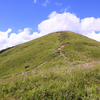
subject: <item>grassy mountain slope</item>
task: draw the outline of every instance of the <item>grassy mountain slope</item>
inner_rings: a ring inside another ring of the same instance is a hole
[[[99,100],[100,95],[100,84],[99,86],[100,80],[100,67],[99,69],[100,63],[100,43],[94,40],[88,38],[79,34],[68,31],[61,31],[63,32],[58,32],[52,33],[42,37],[23,44],[10,48],[6,50],[2,50],[0,53],[0,90],[0,98],[4,99],[6,98],[10,100],[12,99],[23,100],[39,100],[44,99],[42,100],[48,99],[53,100],[80,100],[84,99],[87,100],[91,99],[95,99]],[[25,65],[30,65],[28,66],[30,67],[25,69]],[[52,54],[56,55],[54,56],[56,57],[52,57]],[[11,82],[10,84],[8,83]]]
[[[28,69],[23,68],[26,66],[24,65],[30,65],[29,69],[28,70],[32,68],[34,68],[46,61],[51,59],[51,56],[54,52],[56,55],[56,51],[59,45],[59,42],[57,38],[58,34],[50,34],[48,35],[43,37],[20,45],[14,47],[0,54],[0,75],[1,77],[7,75],[17,74],[27,70]]]

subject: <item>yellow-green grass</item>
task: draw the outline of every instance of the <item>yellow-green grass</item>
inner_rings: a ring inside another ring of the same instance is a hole
[[[90,99],[99,100],[100,98],[100,46],[100,42],[98,42],[76,33],[68,31],[62,31],[60,32],[55,32],[42,37],[17,46],[0,51],[0,96],[1,100],[54,100],[92,100]],[[25,65],[29,65],[29,67],[25,69]],[[56,57],[51,57],[52,55],[53,53]],[[66,58],[63,53],[64,53],[68,56]]]
[[[0,78],[3,78],[5,76],[9,76],[21,73],[21,72],[26,71],[28,70],[36,67],[44,62],[49,60],[53,58],[51,56],[54,52],[56,56],[58,55],[57,51],[56,51],[59,45],[59,42],[57,36],[59,34],[50,34],[47,36],[45,36],[29,42],[16,46],[0,54]],[[26,64],[31,66],[27,69],[25,69]]]
[[[82,63],[78,63],[75,65],[71,64],[71,66],[68,66],[62,62],[62,66],[50,66],[50,68],[42,68],[45,66],[41,66],[41,68],[42,69],[36,69],[32,71],[32,70],[28,73],[22,75],[21,73],[19,76],[12,77],[7,80],[5,79],[4,83],[0,86],[1,91],[0,92],[0,98],[3,98],[0,100],[7,100],[5,99],[11,100],[9,99],[22,100],[61,100],[89,100],[93,99],[98,100],[100,99],[100,62],[98,61],[92,61],[94,62]],[[51,64],[52,64],[56,61],[54,59]],[[61,58],[58,59],[62,59],[62,56]],[[10,80],[10,84],[9,82]]]

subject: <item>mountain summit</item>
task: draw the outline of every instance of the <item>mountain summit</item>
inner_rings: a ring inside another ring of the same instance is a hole
[[[100,57],[100,42],[93,40],[79,34],[69,31],[58,31],[44,36],[31,41],[0,51],[0,83],[1,85],[0,96],[3,100],[3,98],[13,99],[13,98],[17,100],[19,99],[30,100],[59,99],[64,100],[77,99],[81,100],[86,98],[90,99],[97,98],[95,97],[100,95],[93,96],[91,95],[95,93],[93,92],[92,91],[92,87],[96,93],[99,93],[100,91],[96,91],[97,88],[93,88],[93,84],[98,85],[97,86],[99,90],[99,88],[98,83],[100,78],[99,77],[99,70],[100,68],[96,65],[100,65],[99,63]],[[97,80],[97,83],[94,82]],[[11,82],[11,84],[8,83]],[[93,79],[93,83],[92,82]]]

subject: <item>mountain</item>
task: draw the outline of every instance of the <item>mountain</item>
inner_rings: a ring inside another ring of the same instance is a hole
[[[100,79],[100,67],[99,69],[100,63],[100,42],[95,41],[77,33],[76,33],[69,31],[59,31],[57,32],[51,33],[49,34],[34,40],[9,48],[0,51],[0,98],[4,99],[13,100],[21,100],[19,99],[26,100],[43,100],[47,99],[52,100],[71,100],[94,99],[100,99],[100,85],[99,87]]]

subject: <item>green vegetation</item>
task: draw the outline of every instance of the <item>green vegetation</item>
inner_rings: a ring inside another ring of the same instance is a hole
[[[4,52],[0,54],[0,76],[3,78],[17,74],[18,74],[24,71],[27,71],[27,69],[23,68],[27,65],[30,65],[30,68],[29,66],[28,70],[36,67],[46,61],[50,61],[48,60],[52,59],[51,56],[54,52],[57,57],[58,53],[57,55],[56,51],[59,45],[59,40],[58,42],[57,35],[59,34],[50,34],[47,36],[45,36],[41,38],[39,38],[35,40],[19,45],[7,50]]]
[[[100,98],[100,51],[100,43],[94,40],[88,38],[79,34],[68,31],[62,31],[64,32],[52,33],[42,37],[14,47],[0,51],[0,96],[1,100],[53,100],[90,100],[94,99],[95,100],[99,100]],[[29,67],[25,69],[25,65],[29,65]],[[56,57],[52,57],[52,54],[56,55],[54,56]]]

